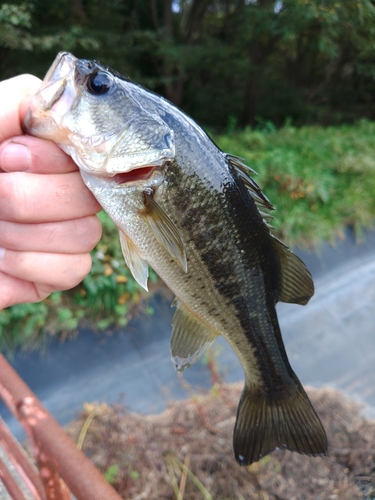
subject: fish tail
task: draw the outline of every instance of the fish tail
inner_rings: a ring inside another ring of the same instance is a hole
[[[257,461],[264,456],[278,448],[284,448],[304,454],[314,456],[325,455],[327,451],[327,438],[322,424],[300,382],[297,380],[297,389],[293,395],[283,399],[273,399],[245,385],[238,407],[233,442],[235,457],[238,463],[245,466]]]

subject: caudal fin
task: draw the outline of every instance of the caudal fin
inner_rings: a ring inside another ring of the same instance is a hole
[[[327,450],[327,438],[323,427],[300,382],[296,392],[292,397],[277,400],[265,397],[245,386],[238,407],[233,440],[234,451],[236,459],[240,465],[249,465],[278,448],[283,448],[314,456],[325,455]]]

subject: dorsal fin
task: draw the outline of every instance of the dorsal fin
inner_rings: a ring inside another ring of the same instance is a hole
[[[279,301],[289,303],[294,303],[302,305],[305,305],[314,294],[314,284],[310,273],[303,262],[282,242],[272,235],[275,245],[275,249],[279,257],[281,272],[281,287]]]
[[[236,169],[237,174],[240,179],[243,183],[259,209],[274,210],[274,207],[268,198],[265,196],[260,187],[250,176],[251,173],[256,175],[256,172],[252,169],[243,163],[242,159],[234,155],[226,154],[226,158],[231,166]]]
[[[311,275],[302,261],[283,243],[271,234],[274,239],[275,245],[275,249],[279,257],[281,270],[281,277],[279,301],[304,305],[306,304],[314,293],[314,287]],[[268,210],[274,210],[274,207],[264,194],[259,186],[248,174],[256,172],[244,164],[241,158],[227,154],[226,157],[231,167],[235,169],[238,178],[242,181],[256,205],[259,213],[268,228],[273,229],[268,220],[273,219],[272,215],[268,213]]]
[[[231,162],[233,166],[235,166],[247,174],[257,174],[257,172],[250,167],[244,163],[244,159],[238,156],[226,153],[226,158]]]

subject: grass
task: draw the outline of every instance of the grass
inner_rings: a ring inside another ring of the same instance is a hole
[[[218,145],[225,151],[238,155],[258,173],[256,180],[276,208],[272,224],[276,233],[291,245],[311,245],[323,240],[332,240],[349,224],[354,226],[359,236],[364,229],[375,224],[375,123],[362,120],[356,124],[325,128],[309,126],[298,129],[288,125],[280,130],[255,130],[248,129],[216,138]]]
[[[359,237],[364,229],[373,226],[375,217],[375,122],[362,120],[355,124],[327,128],[317,127],[303,127],[298,129],[290,126],[277,130],[267,123],[257,130],[230,131],[225,135],[213,137],[222,150],[242,157],[248,165],[258,172],[256,180],[276,208],[273,221],[274,233],[290,245],[311,246],[323,240],[333,241],[335,237],[340,235],[347,224],[353,225]],[[36,304],[22,304],[0,311],[0,350],[11,352],[18,346],[27,347],[38,345],[46,338],[44,334],[48,332],[52,334],[75,331],[79,325],[88,324],[93,328],[100,330],[125,326],[145,295],[131,276],[123,261],[119,244],[117,230],[105,214],[101,212],[100,217],[103,224],[103,238],[92,253],[93,264],[91,272],[78,287],[68,292],[56,292],[43,302]],[[155,283],[157,279],[156,273],[151,273],[151,281]]]

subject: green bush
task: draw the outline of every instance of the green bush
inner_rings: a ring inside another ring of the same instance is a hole
[[[275,207],[274,232],[290,245],[310,245],[323,240],[332,240],[349,224],[353,225],[359,235],[363,228],[372,226],[375,216],[375,123],[363,120],[354,125],[327,128],[315,127],[303,127],[299,129],[287,125],[278,131],[269,123],[263,123],[257,130],[247,129],[236,132],[232,125],[227,135],[213,137],[222,150],[239,156],[260,175],[255,178]],[[111,327],[125,326],[131,313],[140,302],[143,292],[131,276],[122,258],[117,229],[104,212],[99,215],[103,225],[103,238],[92,253],[93,264],[91,272],[78,287],[68,292],[57,292],[41,303],[16,305],[0,312],[0,347],[4,350],[13,350],[15,346],[31,346],[42,340],[45,332],[55,333],[74,331],[78,326],[86,323],[95,329],[102,330]],[[151,271],[151,281],[157,281],[156,274]]]
[[[298,129],[288,125],[277,131],[269,124],[264,124],[261,130],[246,129],[240,132],[219,136],[216,140],[221,149],[244,158],[246,164],[258,172],[256,180],[276,208],[273,214],[275,218],[272,222],[274,232],[290,245],[310,245],[323,240],[331,241],[349,224],[354,226],[358,235],[366,227],[373,225],[375,217],[375,123],[362,119],[358,124],[324,128],[315,126],[306,126]]]

